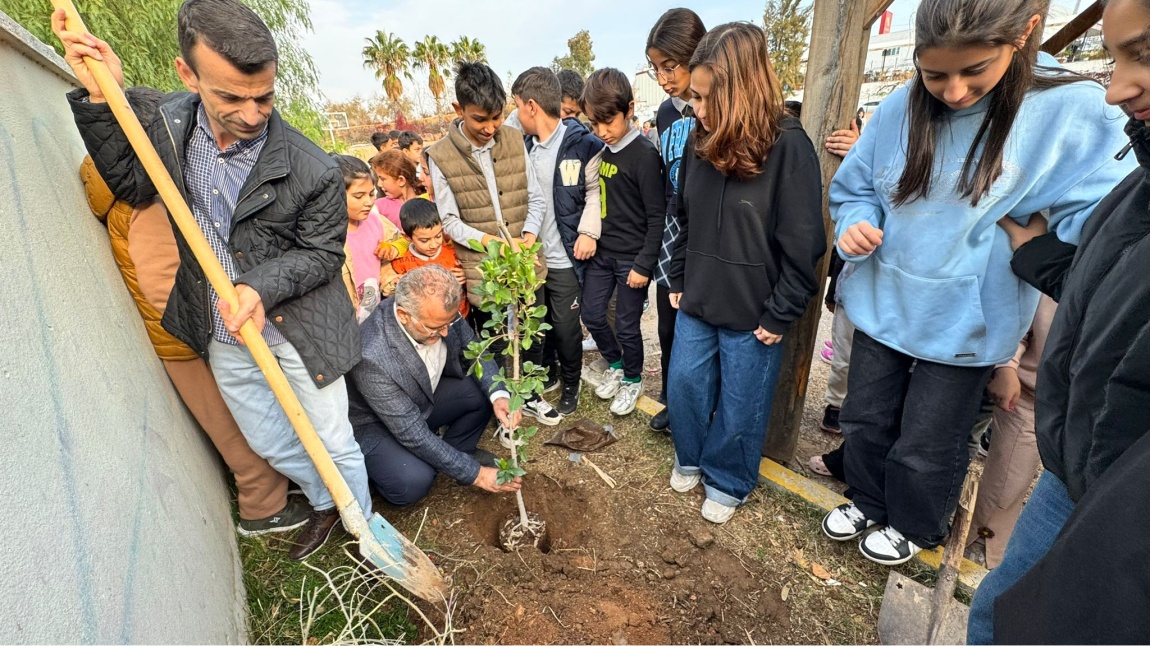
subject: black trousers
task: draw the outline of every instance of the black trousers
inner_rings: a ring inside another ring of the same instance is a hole
[[[438,472],[435,466],[419,458],[401,444],[381,422],[375,422],[357,427],[357,435],[375,435],[380,440],[372,449],[364,454],[366,470],[371,484],[388,503],[399,506],[410,505],[424,498],[430,490]],[[464,379],[442,378],[436,389],[434,407],[427,423],[432,432],[443,426],[448,426],[442,437],[444,443],[468,455],[474,451],[492,415],[492,406],[475,380],[469,377]]]
[[[534,340],[530,349],[520,350],[520,363],[530,361],[537,365],[544,365],[544,335],[541,335]],[[485,325],[493,316],[473,305],[468,316],[468,320],[477,336],[481,339]],[[501,366],[510,366],[510,357],[504,357],[502,353],[508,346],[506,341],[500,340],[490,345],[490,350],[493,354],[495,362]],[[544,288],[541,287],[536,293],[536,304],[543,304],[545,296]],[[499,315],[506,322],[506,311]],[[507,373],[509,377],[511,373],[509,369]]]
[[[893,527],[920,547],[929,548],[939,545],[948,532],[950,515],[954,512],[969,462],[967,441],[994,367],[959,367],[917,360],[880,343],[859,330],[854,336],[847,396],[839,416],[845,441],[844,467],[848,488],[847,495],[871,521]]]
[[[583,292],[583,321],[594,339],[603,358],[609,363],[622,361],[625,378],[641,378],[644,362],[644,354],[641,325],[646,289],[633,289],[627,285],[627,279],[633,264],[598,254],[590,259],[585,270]],[[616,294],[616,310],[614,331],[609,324],[607,318],[608,303],[612,295]]]
[[[544,364],[553,370],[558,365],[563,383],[572,388],[580,383],[582,368],[582,331],[580,323],[582,286],[573,268],[548,268],[548,275],[544,289],[548,311],[547,321],[553,328],[546,333],[546,341],[544,347]]]
[[[664,286],[656,284],[656,303],[658,318],[658,332],[661,354],[662,387],[660,393],[660,400],[666,404],[667,383],[672,349],[674,339],[675,323],[678,310],[671,306],[669,298],[670,290]]]

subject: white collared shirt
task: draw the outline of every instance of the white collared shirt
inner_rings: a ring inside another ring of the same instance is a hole
[[[393,303],[393,315],[407,339],[411,343],[417,354],[427,369],[432,392],[434,394],[441,379],[446,364],[447,356],[446,342],[442,338],[434,344],[425,344],[417,342],[407,331],[398,317],[397,305]],[[500,399],[510,399],[510,394],[505,390],[499,389],[489,394],[489,401],[493,403]]]
[[[393,304],[393,315],[406,337],[413,346],[417,354],[426,367],[433,394],[441,379],[446,364],[447,356],[446,343],[441,339],[433,344],[418,343],[407,331],[398,318],[397,306]]]
[[[640,136],[641,132],[633,126],[631,126],[628,132],[613,145],[608,145],[607,148],[613,153],[617,153],[622,150],[628,145]]]

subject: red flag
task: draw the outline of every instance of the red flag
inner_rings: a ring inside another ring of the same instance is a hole
[[[893,13],[890,11],[885,11],[881,17],[879,31],[880,36],[891,32],[893,17]]]

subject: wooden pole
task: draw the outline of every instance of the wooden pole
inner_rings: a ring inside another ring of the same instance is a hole
[[[1055,56],[1100,21],[1103,13],[1103,4],[1101,0],[1096,0],[1076,17],[1069,22],[1060,30],[1044,42],[1041,47],[1042,51]]]
[[[845,128],[856,117],[869,38],[870,25],[890,4],[891,0],[815,0],[805,83],[802,124],[814,144],[822,169],[824,218],[829,250],[833,248],[833,226],[829,217],[827,189],[842,159],[826,151],[824,142],[834,130]],[[802,424],[812,357],[817,339],[828,267],[829,255],[821,260],[818,267],[819,288],[808,309],[785,337],[783,366],[761,455],[780,462],[790,462],[793,458]]]

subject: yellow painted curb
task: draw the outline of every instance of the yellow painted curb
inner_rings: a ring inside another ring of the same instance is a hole
[[[797,496],[826,511],[846,502],[846,498],[766,458],[762,458],[759,471],[762,480],[786,492]],[[987,573],[986,569],[967,559],[963,559],[960,568],[958,586],[966,592],[973,594]],[[932,550],[921,552],[915,557],[921,562],[933,568],[939,568],[943,550],[939,547]]]
[[[663,410],[665,406],[657,401],[650,398],[644,395],[640,397],[635,408],[652,417],[653,417]]]

